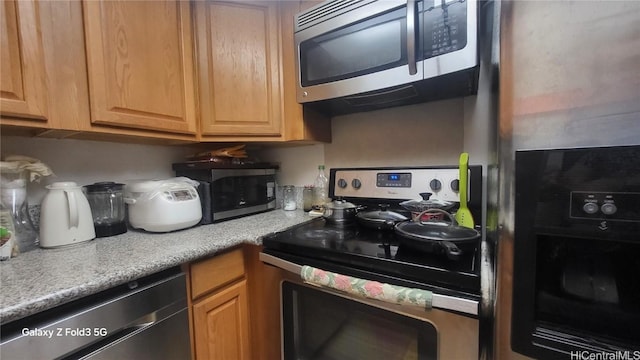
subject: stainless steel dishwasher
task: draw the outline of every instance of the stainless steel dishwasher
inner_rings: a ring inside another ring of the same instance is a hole
[[[189,323],[188,319],[186,285],[185,275],[177,268],[173,268],[102,292],[2,326],[0,330],[0,357],[4,360],[23,359],[190,359]]]

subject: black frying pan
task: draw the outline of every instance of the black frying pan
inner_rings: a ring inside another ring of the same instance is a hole
[[[438,213],[444,213],[450,222],[429,220],[427,221],[407,221],[396,224],[395,229],[396,234],[400,237],[401,242],[410,247],[429,252],[436,252],[441,251],[445,253],[449,259],[455,260],[459,259],[463,252],[460,248],[473,245],[481,235],[477,230],[460,226],[456,222],[454,218],[448,212],[438,209],[429,209],[420,214],[416,219],[421,219],[424,214],[437,212]]]

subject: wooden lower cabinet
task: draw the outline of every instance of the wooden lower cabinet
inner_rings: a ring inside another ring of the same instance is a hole
[[[195,359],[250,359],[248,312],[247,293],[247,285],[245,280],[241,280],[194,303],[193,308],[193,319],[195,343]]]
[[[189,309],[191,320],[192,357],[197,360],[216,359],[222,360],[231,359],[252,359],[250,337],[249,293],[245,265],[245,253],[243,247],[239,247],[214,256],[194,262],[185,267],[188,277]]]

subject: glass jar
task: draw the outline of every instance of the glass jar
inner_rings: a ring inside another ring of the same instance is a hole
[[[284,186],[283,187],[283,209],[287,211],[295,210],[296,208],[296,191],[294,186],[292,185],[286,185]]]
[[[312,210],[314,198],[314,186],[310,185],[306,185],[308,186],[304,186],[303,193],[303,210],[306,212]]]

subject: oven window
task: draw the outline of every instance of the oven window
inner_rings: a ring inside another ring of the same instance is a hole
[[[284,355],[285,359],[338,359],[345,360],[356,359],[382,360],[437,359],[437,332],[431,323],[407,317],[337,296],[315,289],[288,282],[282,284],[283,312]]]
[[[406,47],[406,8],[402,8],[383,15],[333,31],[300,43],[301,86],[308,86],[340,80],[401,66],[407,64]]]
[[[636,274],[640,268],[640,244],[557,236],[538,235],[536,286],[536,317],[539,324],[562,333],[571,333],[607,342],[636,344],[640,344],[640,277]]]

